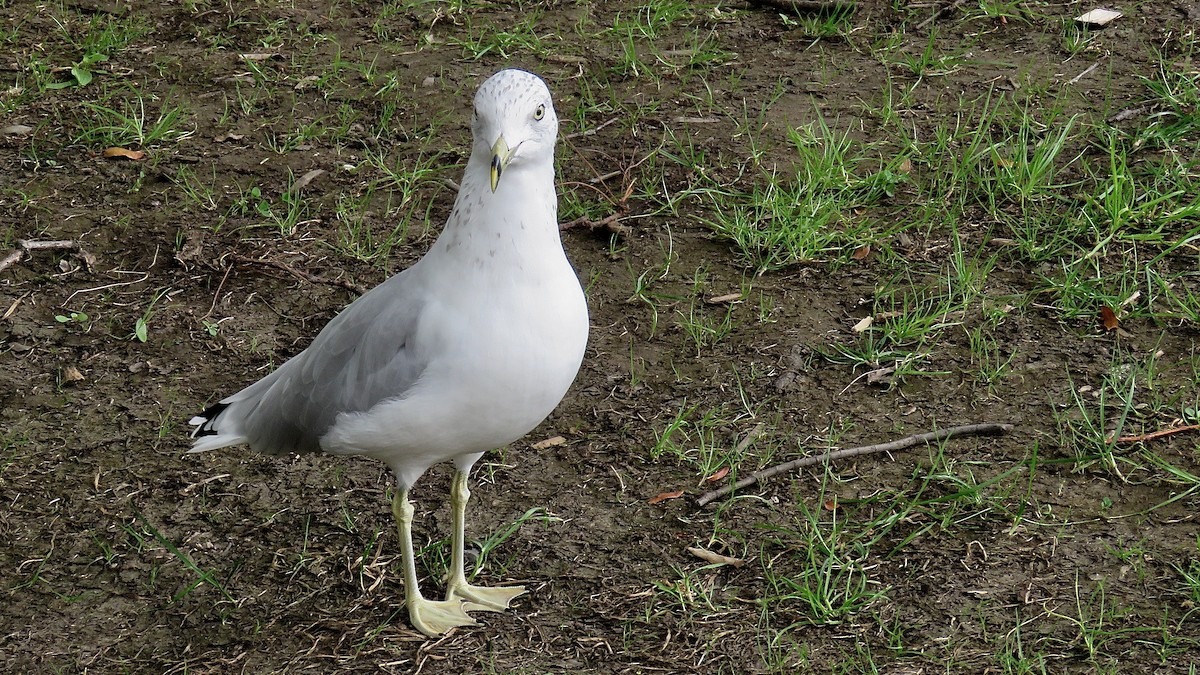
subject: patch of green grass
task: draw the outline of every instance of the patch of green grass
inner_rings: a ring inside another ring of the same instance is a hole
[[[26,438],[12,434],[6,433],[0,435],[0,478],[12,467],[17,458],[17,451],[29,442]]]
[[[213,574],[199,566],[191,557],[181,550],[155,527],[145,516],[138,514],[137,519],[141,524],[143,532],[148,534],[171,553],[183,566],[195,575],[195,579],[185,587],[174,594],[171,599],[172,603],[180,601],[202,584],[207,584],[220,593],[223,598],[229,602],[236,604],[236,600],[221,582],[217,580]],[[136,538],[142,540],[142,535],[137,533]]]
[[[183,129],[189,114],[180,106],[174,106],[165,101],[159,104],[157,111],[147,108],[146,96],[134,91],[131,98],[121,98],[119,108],[87,101],[83,102],[84,113],[78,121],[79,131],[73,141],[97,148],[110,147],[134,147],[143,148],[164,143],[176,143],[192,135],[195,129]]]
[[[827,11],[809,12],[797,15],[782,12],[778,15],[785,26],[798,32],[804,37],[816,40],[838,37],[845,38],[849,36],[853,28],[854,8],[847,7],[846,9],[832,9]]]
[[[491,21],[474,24],[468,15],[466,20],[467,34],[463,37],[454,36],[449,39],[450,43],[461,47],[463,56],[469,60],[478,61],[490,56],[506,59],[513,58],[516,54],[533,55],[545,53],[549,48],[546,44],[547,35],[545,30],[538,30],[542,12],[536,9],[525,13],[510,29],[500,29]]]
[[[534,507],[527,510],[511,522],[491,533],[483,539],[475,541],[479,554],[466,572],[468,579],[472,580],[486,568],[490,562],[496,569],[496,575],[505,576],[509,567],[516,561],[516,554],[512,553],[501,559],[497,554],[497,550],[527,524],[535,522],[544,524],[564,522],[561,518],[552,515],[542,508]]]
[[[994,657],[1000,672],[1004,675],[1047,675],[1051,672],[1047,655],[1036,647],[1027,644],[1024,636],[1022,616],[1018,615],[1011,631],[1003,637],[995,652]]]
[[[1061,611],[1050,610],[1049,615],[1071,626],[1074,633],[1072,644],[1081,649],[1089,662],[1101,668],[1111,667],[1119,663],[1120,652],[1110,653],[1108,649],[1119,648],[1118,642],[1156,631],[1155,627],[1122,627],[1130,610],[1110,602],[1104,580],[1096,581],[1092,589],[1086,589],[1077,572],[1074,588],[1074,608]]]
[[[692,5],[682,0],[655,0],[641,4],[631,11],[616,12],[612,20],[612,24],[608,31],[610,37],[633,36],[639,39],[654,40],[659,38],[674,25],[691,19],[694,10]]]
[[[1196,150],[1194,144],[1186,144],[1187,139],[1194,140],[1196,132],[1200,129],[1200,74],[1196,73],[1189,58],[1170,59],[1159,54],[1153,76],[1144,76],[1140,78],[1149,95],[1149,103],[1161,106],[1163,111],[1149,118],[1150,122],[1140,130],[1137,143],[1184,152],[1194,157]],[[1186,141],[1183,147],[1175,147],[1179,141]]]
[[[150,320],[155,312],[155,306],[164,298],[170,301],[170,293],[174,290],[168,287],[155,290],[152,298],[143,313],[135,322],[134,331],[129,337],[143,343],[147,342],[149,335],[149,330]]]
[[[338,225],[336,249],[339,253],[351,258],[382,266],[387,264],[392,250],[404,241],[410,224],[408,218],[403,218],[379,230],[374,227],[374,220],[377,214],[372,208],[375,204],[374,191],[369,189],[365,194],[358,196],[339,196],[335,210],[335,215]],[[392,211],[389,204],[383,203],[383,214],[388,214]]]
[[[978,6],[966,11],[968,19],[998,22],[1005,24],[1011,22],[1029,23],[1032,18],[1031,11],[1025,2],[1018,0],[979,0]]]
[[[138,15],[120,16],[102,13],[93,15],[85,21],[82,16],[71,12],[60,13],[51,11],[47,15],[56,24],[58,38],[64,41],[77,56],[72,57],[72,65],[65,70],[70,76],[69,80],[55,78],[50,69],[39,65],[43,62],[35,56],[31,64],[38,90],[88,86],[101,71],[105,62],[127,48],[135,41],[148,34],[153,28]]]
[[[705,299],[707,288],[706,275],[703,268],[698,268],[693,275],[692,296],[686,313],[682,308],[676,310],[677,323],[695,349],[698,357],[704,349],[713,347],[723,341],[735,328],[734,319],[735,302],[720,303],[716,306],[709,305]],[[743,289],[742,295],[749,289]]]
[[[186,166],[180,166],[170,180],[187,202],[190,202],[206,212],[212,212],[218,210],[218,194],[215,186],[217,179],[215,166],[212,170],[212,175],[210,181],[204,181],[199,178],[194,170]]]
[[[795,153],[795,176],[782,173],[778,168],[763,169],[748,190],[713,184],[699,186],[691,191],[709,202],[710,216],[704,219],[717,235],[730,240],[746,261],[761,272],[796,264],[849,258],[850,253],[880,236],[872,219],[852,216],[856,209],[875,205],[894,194],[907,177],[901,167],[906,158],[897,155],[884,161],[877,153],[853,140],[847,131],[834,131],[821,118],[809,125],[788,130]],[[695,167],[702,177],[708,164],[703,156],[686,159],[686,153],[664,154],[682,164]]]
[[[918,49],[910,50],[901,50],[897,44],[883,49],[882,54],[894,53],[891,63],[899,66],[918,79],[948,75],[958,71],[966,60],[962,55],[942,53],[939,47],[939,31],[933,27],[923,45]],[[904,33],[893,33],[893,40],[903,40]]]
[[[685,616],[702,613],[713,613],[721,611],[726,607],[725,601],[721,599],[718,589],[719,577],[714,571],[719,565],[707,565],[695,570],[688,570],[676,565],[671,565],[671,579],[657,579],[653,581],[657,602]]]
[[[1064,20],[1063,25],[1063,33],[1061,43],[1062,50],[1070,56],[1077,56],[1091,49],[1094,45],[1096,36],[1085,26],[1081,26],[1073,20]]]
[[[730,438],[732,429],[739,428],[745,419],[753,419],[758,411],[751,409],[736,410],[730,405],[702,411],[697,405],[688,405],[685,401],[680,409],[655,432],[655,441],[647,452],[651,461],[669,459],[680,465],[693,468],[697,477],[697,485],[702,485],[705,479],[724,469],[731,469],[730,476],[747,467],[747,462],[756,466],[770,460],[773,453],[770,440],[760,436],[761,430],[756,430],[749,441],[745,440],[735,443]],[[739,376],[735,373],[733,378],[742,403],[746,403],[744,390]]]
[[[797,501],[789,511],[790,524],[768,526],[760,559],[767,592],[761,601],[762,612],[793,614],[798,625],[838,624],[867,611],[876,604],[886,601],[887,589],[869,575],[868,568],[874,535],[871,528],[850,520],[840,505],[829,508],[832,492],[828,492],[828,474],[816,496]]]
[[[1186,386],[1166,387],[1164,382],[1179,381],[1177,377],[1166,378],[1167,370],[1157,351],[1143,357],[1122,352],[1118,354],[1100,383],[1084,384],[1070,380],[1073,404],[1056,412],[1061,445],[1070,452],[1078,470],[1102,468],[1125,480],[1134,472],[1141,474],[1158,468],[1160,478],[1188,486],[1190,492],[1197,488],[1192,475],[1151,452],[1134,453],[1129,442],[1118,442],[1120,437],[1135,437],[1167,428],[1175,420],[1194,420],[1196,400],[1200,395],[1200,386],[1185,377]]]

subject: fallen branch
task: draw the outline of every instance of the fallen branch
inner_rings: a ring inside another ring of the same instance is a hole
[[[342,279],[330,280],[292,267],[284,263],[267,259],[260,259],[237,255],[232,256],[234,261],[249,264],[256,264],[274,267],[289,273],[303,280],[313,283],[333,285],[341,287],[361,295],[366,293],[367,289],[356,283]]]
[[[72,240],[28,240],[18,239],[17,248],[0,260],[0,271],[4,270],[21,259],[22,255],[29,254],[35,250],[58,249],[79,249],[79,243]]]
[[[1131,443],[1148,441],[1174,434],[1187,431],[1200,430],[1200,425],[1189,425],[1187,426],[1174,427],[1136,436],[1125,436],[1119,437],[1109,442],[1124,443]]]
[[[697,501],[697,506],[702,507],[719,498],[739,489],[761,482],[778,474],[818,463],[824,463],[855,456],[906,449],[924,443],[930,443],[958,436],[985,435],[1000,435],[1011,430],[1014,425],[1008,424],[981,423],[959,426],[916,435],[889,442],[828,452],[818,456],[804,457],[758,471],[730,485],[704,494]]]

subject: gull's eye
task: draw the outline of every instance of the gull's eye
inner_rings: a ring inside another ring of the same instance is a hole
[[[534,119],[539,121],[543,119],[545,115],[545,104],[538,106],[535,110],[533,115]]]

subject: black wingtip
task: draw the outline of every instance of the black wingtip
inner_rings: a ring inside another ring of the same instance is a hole
[[[196,417],[204,419],[203,423],[198,427],[192,435],[193,438],[197,438],[211,435],[215,435],[219,433],[214,427],[215,419],[230,405],[227,403],[219,402],[207,408],[197,415]]]

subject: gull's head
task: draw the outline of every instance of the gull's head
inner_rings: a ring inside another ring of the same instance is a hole
[[[524,70],[506,69],[492,75],[479,88],[475,96],[473,120],[474,153],[482,153],[490,161],[490,185],[494,193],[506,172],[527,165],[541,164],[552,167],[554,147],[557,135],[558,123],[548,88],[541,78]]]

